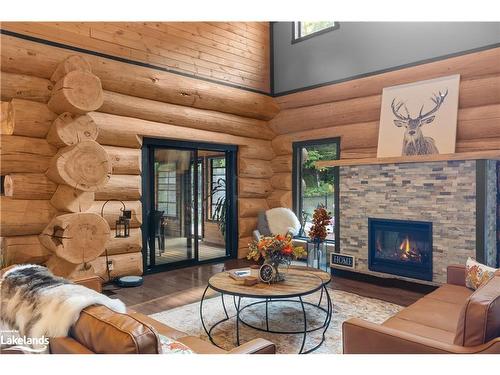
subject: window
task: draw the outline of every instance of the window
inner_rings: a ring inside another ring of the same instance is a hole
[[[209,181],[210,185],[209,187],[210,205],[208,215],[208,220],[214,220],[214,216],[216,213],[217,202],[225,198],[226,190],[226,186],[225,182],[226,178],[226,165],[224,157],[218,157],[216,158],[209,158],[209,170],[210,176]]]
[[[339,28],[339,23],[333,21],[305,22],[301,21],[297,21],[292,23],[292,44],[312,37],[318,35],[331,31],[335,30]]]
[[[177,180],[176,163],[165,163],[167,164],[157,165],[157,210],[162,211],[164,216],[177,217]]]
[[[293,179],[294,183],[293,190],[294,210],[303,225],[303,232],[299,234],[302,237],[307,237],[310,228],[312,224],[312,218],[314,210],[318,205],[324,205],[332,214],[333,219],[328,229],[327,241],[334,241],[336,230],[335,223],[338,222],[338,195],[339,189],[338,168],[327,168],[319,169],[315,167],[315,162],[321,160],[335,160],[339,158],[340,151],[338,138],[331,139],[299,142],[293,143],[293,157],[294,162]]]

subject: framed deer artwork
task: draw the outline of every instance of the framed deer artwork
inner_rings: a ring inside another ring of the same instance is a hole
[[[388,157],[455,153],[455,151],[460,75],[454,75],[435,79],[384,88],[382,98],[377,157]]]

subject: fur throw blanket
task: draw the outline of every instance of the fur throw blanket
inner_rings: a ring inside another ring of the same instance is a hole
[[[298,219],[293,211],[287,208],[278,207],[270,209],[265,212],[266,217],[270,232],[274,235],[279,234],[285,234],[289,232],[293,235],[295,235],[299,232],[301,225]]]
[[[124,304],[119,300],[115,300],[83,286],[74,284],[66,279],[54,276],[47,268],[37,265],[19,265],[6,270],[0,281],[0,322],[3,327],[8,327],[12,330],[17,330],[20,337],[39,338],[43,336],[47,338],[67,336],[71,327],[78,319],[81,311],[88,306],[98,304],[103,305],[117,312],[124,313],[126,309]]]

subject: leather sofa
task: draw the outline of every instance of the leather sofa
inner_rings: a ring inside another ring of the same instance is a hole
[[[180,342],[190,348],[194,353],[201,354],[275,354],[275,344],[263,339],[255,339],[239,346],[229,351],[222,350],[211,343],[172,328],[142,314],[130,311],[126,314],[119,314],[104,306],[94,305],[83,310],[78,320],[72,328],[68,337],[50,338],[50,352],[56,354],[155,354],[160,353],[160,346],[158,333]]]
[[[456,265],[447,268],[447,283],[401,311],[381,324],[376,324],[355,318],[343,322],[343,351],[347,354],[416,354],[449,353],[466,354],[481,353],[500,354],[500,271],[497,271],[494,277],[476,291],[472,291],[465,286],[465,266]]]

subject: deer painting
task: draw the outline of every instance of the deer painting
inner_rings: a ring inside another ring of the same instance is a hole
[[[404,102],[396,103],[396,98],[394,98],[391,104],[392,111],[396,119],[394,119],[394,124],[398,127],[405,127],[405,131],[403,140],[402,155],[421,155],[438,154],[439,152],[432,137],[425,137],[422,131],[422,127],[433,122],[436,116],[435,114],[440,108],[448,94],[448,90],[442,94],[440,90],[438,95],[435,94],[431,99],[433,101],[434,105],[430,112],[422,113],[424,106],[423,104],[417,117],[412,118],[406,105]],[[405,112],[404,115],[399,112],[403,108]]]

